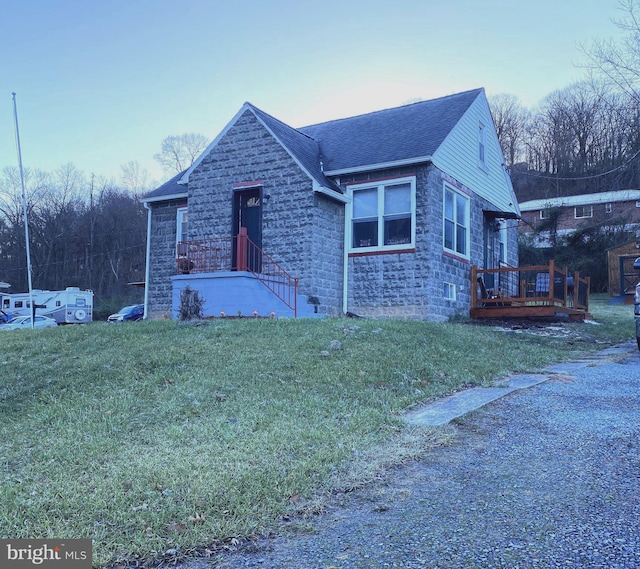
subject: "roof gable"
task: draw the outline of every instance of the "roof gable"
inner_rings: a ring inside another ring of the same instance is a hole
[[[322,123],[301,128],[300,131],[318,141],[325,173],[334,173],[396,163],[410,160],[429,159],[437,149],[483,89],[476,89],[457,94],[366,114]]]
[[[221,139],[235,124],[240,117],[247,111],[251,112],[276,140],[284,148],[303,171],[320,187],[326,188],[331,191],[342,193],[336,184],[324,176],[319,158],[319,151],[317,142],[311,138],[262,111],[250,103],[245,102],[241,109],[203,152],[194,162],[191,167],[184,172],[178,183],[184,184],[188,183],[191,173],[213,149]]]

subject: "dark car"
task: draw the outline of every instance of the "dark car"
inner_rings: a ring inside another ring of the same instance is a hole
[[[124,307],[117,313],[113,314],[108,317],[108,322],[117,322],[136,321],[141,320],[144,316],[144,304],[137,304]]]

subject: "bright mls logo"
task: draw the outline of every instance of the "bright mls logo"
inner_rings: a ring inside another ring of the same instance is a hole
[[[91,569],[92,563],[92,541],[88,539],[54,540],[6,540],[0,540],[0,569],[21,569],[37,567],[44,569]]]

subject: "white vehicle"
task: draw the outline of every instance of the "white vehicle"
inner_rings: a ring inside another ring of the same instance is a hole
[[[0,325],[0,331],[8,330],[29,329],[33,328],[38,329],[52,327],[57,327],[58,325],[55,320],[45,316],[37,315],[32,326],[32,320],[31,316],[18,316],[11,320],[11,322]]]
[[[53,319],[59,324],[88,323],[92,321],[93,301],[93,292],[89,290],[81,290],[77,287],[68,287],[62,291],[33,290],[32,295],[37,315],[42,315]],[[1,294],[1,304],[0,308],[4,314],[12,317],[19,316],[28,316],[32,314],[29,292],[13,294]]]

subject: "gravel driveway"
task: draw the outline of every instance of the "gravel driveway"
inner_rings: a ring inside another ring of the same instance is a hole
[[[602,355],[594,362],[565,367],[571,373],[557,374],[545,383],[513,393],[442,428],[455,429],[458,439],[450,446],[427,453],[422,460],[390,471],[385,479],[360,491],[336,497],[328,512],[311,522],[310,532],[256,542],[248,548],[215,559],[191,561],[181,569],[294,568],[298,569],[453,568],[640,568],[640,356],[634,344],[624,345],[624,356]]]

